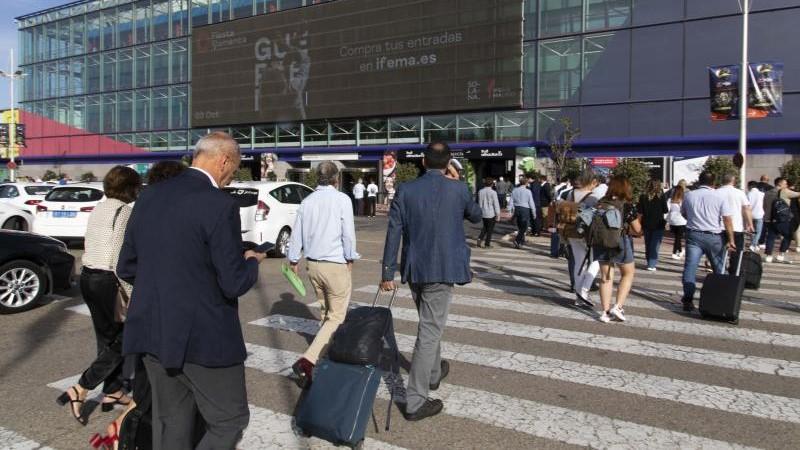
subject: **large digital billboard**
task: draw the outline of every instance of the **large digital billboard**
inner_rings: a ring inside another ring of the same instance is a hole
[[[194,29],[192,39],[192,124],[196,127],[332,118],[381,116],[428,112],[516,107],[521,106],[522,76],[522,0],[337,0],[328,3],[222,23]]]

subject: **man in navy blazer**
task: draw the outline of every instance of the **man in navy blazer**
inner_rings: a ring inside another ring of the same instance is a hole
[[[419,420],[436,415],[443,409],[443,401],[428,399],[429,390],[436,390],[449,371],[449,363],[440,357],[440,342],[446,322],[454,284],[465,284],[471,281],[470,250],[466,243],[463,224],[464,218],[476,224],[482,221],[482,212],[465,184],[459,181],[450,166],[451,152],[447,143],[433,142],[426,148],[423,163],[428,171],[421,178],[399,185],[389,212],[389,223],[384,251],[381,289],[387,291],[395,289],[394,277],[397,270],[397,255],[402,240],[402,252],[400,268],[403,283],[409,283],[419,316],[419,324],[409,377],[404,415],[407,420]]]
[[[153,437],[155,449],[191,449],[195,415],[198,410],[206,422],[205,434],[197,449],[234,449],[249,421],[249,416],[243,364],[246,352],[238,315],[238,297],[246,293],[257,281],[259,264],[266,255],[253,252],[243,253],[238,203],[218,187],[228,185],[239,166],[240,156],[238,145],[228,134],[217,132],[203,137],[197,144],[192,167],[176,177],[146,188],[138,199],[129,221],[117,268],[117,275],[134,286],[123,337],[124,354],[145,354],[144,362],[152,386],[153,402]]]

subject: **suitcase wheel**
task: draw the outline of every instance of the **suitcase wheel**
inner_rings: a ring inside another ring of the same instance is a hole
[[[364,441],[363,439],[353,446],[351,448],[355,450],[363,450],[364,448]]]

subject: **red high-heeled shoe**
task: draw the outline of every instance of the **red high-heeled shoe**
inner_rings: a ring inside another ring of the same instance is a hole
[[[90,438],[90,445],[95,449],[112,450],[115,448],[115,444],[119,441],[119,432],[117,422],[112,422],[114,429],[113,435],[101,435],[97,433]]]

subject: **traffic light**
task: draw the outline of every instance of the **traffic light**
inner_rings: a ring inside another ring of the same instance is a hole
[[[0,146],[3,147],[8,147],[9,143],[9,124],[5,123],[1,123],[3,124],[0,124]]]
[[[14,144],[19,147],[25,147],[25,124],[16,124],[15,129],[15,140]]]

